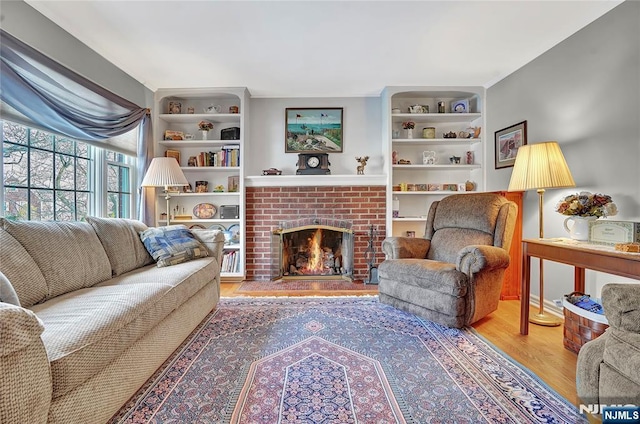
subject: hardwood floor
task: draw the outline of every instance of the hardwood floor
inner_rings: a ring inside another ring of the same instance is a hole
[[[563,327],[545,327],[531,324],[529,328],[529,335],[525,336],[519,334],[519,328],[520,300],[511,300],[501,301],[498,310],[473,325],[478,333],[517,362],[530,370],[549,386],[572,403],[577,405],[577,399],[575,383],[575,371],[577,355],[563,347]],[[221,285],[221,296],[226,297],[271,296],[329,296],[360,295],[377,294],[377,288],[372,285],[370,290],[356,291],[345,291],[299,290],[287,292],[282,291],[238,293],[237,290],[241,283],[223,283]]]

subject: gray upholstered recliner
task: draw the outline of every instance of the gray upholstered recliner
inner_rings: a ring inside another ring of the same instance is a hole
[[[500,195],[492,193],[454,194],[432,204],[428,215],[424,238],[389,237],[383,241],[382,248],[387,258],[379,266],[379,295],[380,301],[446,326],[460,328],[476,321],[497,309],[505,270],[510,263],[509,251],[517,214],[517,206]]]
[[[602,300],[609,327],[603,335],[584,344],[580,349],[577,360],[576,377],[577,394],[583,404],[592,405],[640,405],[640,284],[606,284],[602,290]]]

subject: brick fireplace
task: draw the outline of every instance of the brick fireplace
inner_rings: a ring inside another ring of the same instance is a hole
[[[386,232],[385,223],[386,204],[384,186],[318,186],[246,187],[246,279],[251,280],[270,280],[272,273],[272,234],[282,223],[293,219],[308,218],[328,219],[350,221],[353,234],[353,280],[366,280],[368,273],[367,252],[371,225],[375,226],[377,235],[374,243],[376,250],[376,265],[384,259],[380,248],[380,244]]]

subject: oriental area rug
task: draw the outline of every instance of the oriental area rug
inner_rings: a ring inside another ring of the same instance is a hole
[[[246,292],[281,291],[305,291],[309,290],[313,291],[322,290],[340,291],[344,290],[351,291],[377,291],[377,285],[373,284],[364,284],[361,280],[353,281],[341,279],[337,280],[327,279],[323,280],[293,279],[285,279],[276,281],[243,281],[237,291],[240,293]]]
[[[355,297],[223,298],[218,306],[171,357],[110,422],[115,423],[247,423],[256,424],[297,423],[415,423],[588,423],[573,406],[525,369],[511,360],[470,329],[449,329],[379,303],[376,296]]]

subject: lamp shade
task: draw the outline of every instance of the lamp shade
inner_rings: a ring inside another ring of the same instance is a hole
[[[157,157],[152,159],[152,161],[147,171],[141,184],[142,187],[157,187],[180,186],[187,186],[189,183],[175,158],[171,157]]]
[[[575,183],[558,143],[552,141],[520,146],[518,150],[508,189],[510,191],[522,191],[534,189],[556,188],[569,187],[575,187]]]

